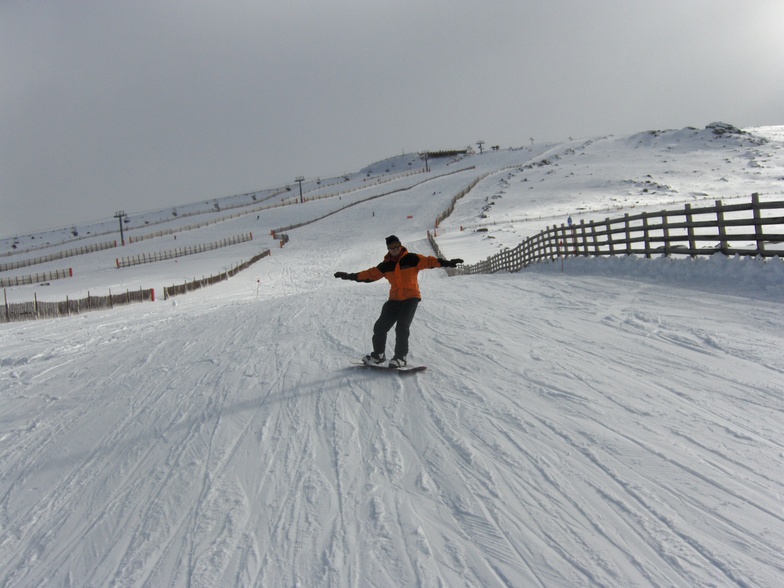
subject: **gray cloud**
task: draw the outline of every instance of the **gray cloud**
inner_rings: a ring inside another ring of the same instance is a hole
[[[784,8],[778,0],[669,0],[633,3],[623,0],[524,2],[519,0],[398,2],[339,0],[315,6],[303,0],[234,1],[219,3],[75,0],[2,1],[0,11],[0,236],[111,216],[119,208],[135,212],[284,184],[300,174],[312,177],[348,172],[401,151],[465,146],[480,138],[505,147],[526,144],[530,136],[543,141],[726,121],[739,126],[782,124],[784,41],[779,30]]]

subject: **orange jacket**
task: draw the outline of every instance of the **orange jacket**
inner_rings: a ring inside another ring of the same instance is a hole
[[[373,282],[385,277],[390,282],[390,300],[405,300],[414,298],[421,299],[418,283],[418,271],[425,269],[430,269],[442,267],[441,260],[432,256],[424,256],[409,252],[404,246],[396,260],[388,254],[384,257],[384,261],[377,266],[357,273],[357,282]]]

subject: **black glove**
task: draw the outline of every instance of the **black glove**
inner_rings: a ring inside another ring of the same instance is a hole
[[[335,278],[346,280],[351,280],[356,281],[357,277],[357,273],[336,272],[334,275]]]
[[[453,268],[460,264],[464,263],[463,259],[456,258],[449,260],[439,258],[439,262],[440,262],[442,267],[448,267]]]

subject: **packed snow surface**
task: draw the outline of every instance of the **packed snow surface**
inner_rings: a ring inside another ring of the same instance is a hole
[[[428,365],[428,371],[405,376],[350,365],[369,350],[372,325],[388,293],[386,283],[361,284],[333,279],[334,271],[360,271],[381,262],[385,236],[395,233],[411,251],[432,255],[425,233],[457,193],[476,178],[483,178],[438,229],[442,254],[475,262],[565,217],[602,218],[640,207],[760,195],[780,200],[784,183],[783,127],[768,127],[721,134],[714,129],[653,132],[478,154],[447,162],[429,161],[434,170],[364,187],[361,182],[392,176],[409,163],[400,157],[339,181],[357,188],[342,195],[259,211],[118,248],[6,273],[19,274],[71,266],[75,277],[5,290],[8,302],[61,299],[155,286],[159,300],[58,319],[0,324],[0,586],[782,586],[784,582],[784,274],[781,259],[568,259],[510,274],[450,277],[441,269],[420,273],[422,301],[412,328],[410,363]],[[0,262],[35,257],[71,247],[74,231],[82,242],[105,240],[95,223],[49,234],[4,239]],[[206,253],[118,270],[114,258],[214,240],[252,230],[254,241]],[[223,271],[269,247],[273,254],[226,282],[164,302],[161,287]],[[153,213],[131,215],[129,236],[222,216],[210,201],[200,217]],[[288,232],[291,240],[281,249],[269,230],[320,217],[341,207],[340,212]],[[389,195],[343,207],[386,191]]]

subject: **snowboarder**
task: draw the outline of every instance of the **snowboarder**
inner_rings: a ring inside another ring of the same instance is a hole
[[[394,354],[388,365],[393,368],[405,367],[407,363],[409,330],[421,297],[418,284],[418,274],[419,270],[443,267],[455,267],[464,261],[461,259],[448,260],[431,256],[425,256],[409,252],[401,243],[397,236],[391,235],[385,239],[388,252],[379,265],[357,273],[336,272],[333,277],[341,279],[367,283],[386,278],[390,284],[390,299],[383,305],[380,316],[374,325],[372,341],[373,351],[362,359],[365,364],[380,364],[386,361],[385,354],[387,332],[396,324],[396,338]]]

